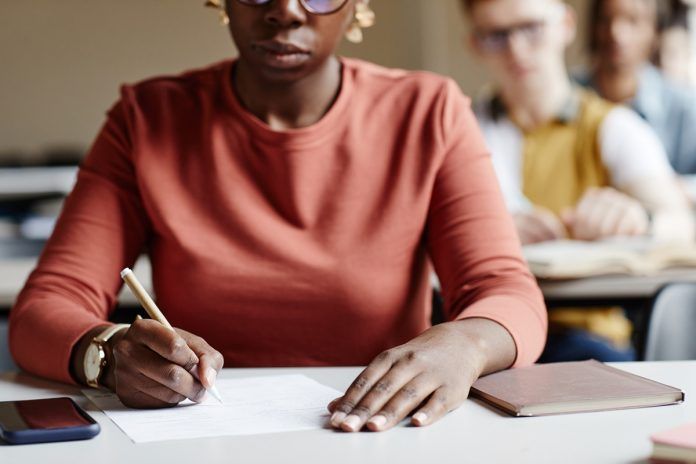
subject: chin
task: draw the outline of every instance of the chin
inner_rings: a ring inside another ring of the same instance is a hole
[[[276,65],[272,61],[259,59],[252,55],[252,57],[246,57],[245,60],[248,67],[258,78],[266,82],[280,84],[290,84],[301,80],[311,74],[317,67],[315,60],[308,60],[296,65],[290,65],[283,63]]]

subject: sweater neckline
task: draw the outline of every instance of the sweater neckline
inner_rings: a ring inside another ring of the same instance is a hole
[[[242,104],[233,87],[232,75],[236,60],[227,61],[222,69],[221,78],[224,98],[235,120],[242,123],[256,139],[273,144],[280,144],[286,146],[303,147],[321,144],[329,137],[336,133],[336,129],[344,111],[348,105],[353,86],[352,74],[348,69],[350,65],[343,59],[339,57],[341,65],[341,84],[338,95],[329,109],[318,121],[311,125],[301,128],[281,130],[275,130],[247,110]]]

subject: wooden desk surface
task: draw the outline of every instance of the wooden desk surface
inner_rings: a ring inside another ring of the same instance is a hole
[[[533,418],[515,418],[503,415],[474,400],[467,401],[462,407],[430,427],[419,428],[400,425],[389,432],[346,434],[328,429],[266,435],[226,437],[135,444],[102,413],[81,396],[78,389],[37,379],[23,374],[10,373],[0,374],[0,401],[68,395],[74,397],[101,425],[102,431],[96,438],[87,441],[21,446],[0,445],[0,462],[29,464],[95,462],[102,464],[175,463],[272,463],[281,462],[311,464],[318,463],[464,463],[641,463],[646,462],[651,452],[649,436],[655,432],[696,420],[696,403],[691,398],[696,392],[696,361],[687,362],[614,364],[618,367],[683,389],[686,393],[686,403],[673,406]],[[224,369],[221,375],[228,378],[255,375],[304,374],[340,390],[345,389],[358,372],[359,368],[312,368],[308,369]]]

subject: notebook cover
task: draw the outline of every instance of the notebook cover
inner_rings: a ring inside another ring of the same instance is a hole
[[[691,423],[667,430],[656,434],[651,437],[651,440],[656,444],[675,447],[691,449],[696,450],[696,423]]]
[[[684,393],[680,390],[606,365],[594,360],[587,361],[541,364],[523,368],[511,369],[486,376],[476,381],[472,387],[472,394],[494,406],[500,408],[513,415],[533,415],[523,413],[523,409],[530,406],[549,405],[561,405],[570,402],[580,403],[602,400],[620,400],[649,397],[656,395],[674,394],[677,402],[683,401]],[[604,410],[620,409],[625,407],[611,406],[611,402]],[[506,403],[501,405],[486,398],[488,396]],[[595,410],[588,406],[587,411]]]

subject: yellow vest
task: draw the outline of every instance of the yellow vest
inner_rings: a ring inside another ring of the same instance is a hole
[[[610,185],[610,178],[601,156],[598,133],[603,120],[615,106],[587,90],[576,89],[574,95],[557,119],[541,127],[524,133],[522,185],[524,194],[533,204],[547,208],[559,216],[564,209],[574,207],[589,187],[601,187]],[[620,308],[557,308],[549,313],[550,330],[566,327],[582,328],[612,340],[616,345],[624,346],[629,342],[632,328]]]
[[[522,176],[523,193],[533,204],[544,207],[559,215],[566,208],[574,207],[587,189],[591,187],[609,186],[609,176],[602,161],[598,139],[599,130],[604,119],[614,106],[589,91],[577,89],[572,99],[559,117],[546,125],[524,133],[523,169]]]

